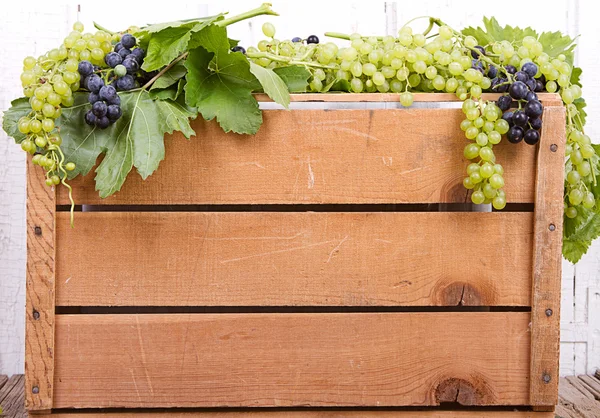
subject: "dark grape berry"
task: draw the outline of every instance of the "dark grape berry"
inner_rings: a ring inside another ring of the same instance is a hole
[[[509,93],[512,98],[516,100],[524,99],[526,96],[528,92],[528,88],[527,88],[526,84],[520,81],[516,81],[511,86],[510,84]]]
[[[123,91],[130,90],[134,88],[135,82],[134,77],[128,74],[124,76],[117,79],[115,83],[116,85],[117,90],[121,90]]]
[[[130,34],[124,34],[121,39],[121,43],[124,48],[126,48],[130,49],[134,47],[136,43],[136,41],[135,37]]]
[[[118,53],[123,59],[127,56],[131,54],[131,50],[130,50],[126,48],[121,48]]]
[[[472,68],[473,68],[481,72],[482,73],[484,73],[484,69],[483,64],[481,61],[474,59],[472,61]]]
[[[94,93],[98,93],[100,89],[104,86],[104,81],[98,75],[94,74],[90,75],[87,82],[87,86],[88,90]]]
[[[87,125],[94,126],[96,122],[96,117],[92,112],[92,110],[88,110],[90,111],[87,111],[84,117],[84,119]]]
[[[98,101],[92,105],[92,111],[94,115],[98,118],[105,116],[107,111],[107,107],[106,103],[102,101]]]
[[[506,120],[509,124],[511,126],[514,124],[513,121],[514,112],[512,111],[508,111],[503,114],[502,119]]]
[[[299,37],[294,37],[294,39],[293,37],[291,41],[294,43],[301,42],[302,42],[302,39]]]
[[[84,60],[79,63],[78,67],[78,71],[82,77],[85,77],[90,75],[94,72],[93,65],[88,61]]]
[[[143,59],[145,56],[145,51],[141,48],[136,48],[131,51],[131,55],[137,60],[138,64],[142,64],[143,60]]]
[[[119,42],[115,45],[114,50],[114,52],[119,52],[123,47],[122,43],[120,42]]]
[[[540,139],[540,135],[538,131],[534,129],[528,129],[524,134],[523,138],[526,143],[530,145],[534,145],[538,143]]]
[[[509,109],[511,105],[512,101],[511,97],[507,95],[502,95],[497,101],[497,106],[503,111],[505,111]]]
[[[101,129],[105,129],[106,128],[110,125],[110,120],[105,116],[103,116],[96,119],[96,126]]]
[[[521,70],[529,75],[529,77],[534,78],[537,73],[538,69],[537,65],[532,62],[527,62],[522,66]]]
[[[517,70],[514,66],[510,65],[506,65],[505,68],[506,72],[507,72],[514,75],[515,73],[516,75]]]
[[[481,55],[486,55],[485,49],[481,46],[477,45],[473,48],[475,49],[471,51],[471,55],[472,57],[477,59]]]
[[[239,45],[234,47],[230,50],[233,52],[241,52],[243,54],[247,53],[246,52],[245,48]]]
[[[515,80],[525,82],[530,79],[529,78],[528,74],[522,71],[518,71],[515,75]]]
[[[120,105],[121,101],[120,96],[119,98],[118,94],[115,94],[114,98],[106,101],[108,105]]]
[[[538,79],[539,80],[535,80],[536,84],[534,91],[537,92],[542,92],[544,89],[544,84]]]
[[[537,118],[542,115],[543,111],[543,108],[542,103],[536,100],[531,100],[526,104],[524,108],[525,114],[531,118]]]
[[[526,81],[526,84],[528,88],[531,92],[534,92],[536,88],[537,85],[535,80],[534,79],[530,79]]]
[[[107,107],[107,111],[106,115],[110,121],[115,121],[121,117],[122,113],[121,108],[117,105],[110,105]]]
[[[507,137],[508,141],[515,144],[523,140],[524,132],[522,128],[518,126],[512,126],[507,133]]]
[[[539,118],[535,118],[537,119],[530,119],[529,123],[531,127],[532,128],[537,130],[541,129],[542,125],[542,120]]]
[[[509,85],[505,83],[507,83],[507,79],[505,78],[499,78],[498,86],[497,87],[497,91],[501,93],[504,93],[508,91]]]
[[[93,105],[95,103],[100,100],[99,94],[97,93],[91,92],[88,97],[88,99],[89,103]]]
[[[120,64],[122,64],[121,63],[123,59],[122,58],[118,53],[114,52],[110,52],[110,53],[106,55],[104,59],[106,64],[110,67],[113,68]]]
[[[498,72],[497,68],[494,66],[490,66],[489,65],[487,74],[488,78],[494,78],[497,76]]]
[[[100,89],[99,94],[100,99],[107,101],[107,102],[111,100],[117,95],[116,90],[112,85],[108,85],[110,86],[104,86]]]
[[[516,110],[513,115],[512,120],[514,124],[514,125],[523,127],[524,125],[525,127],[528,121],[528,117],[524,111],[520,110]]]
[[[526,100],[529,101],[534,100],[538,100],[538,97],[536,93],[534,92],[528,92],[527,97],[526,95]]]
[[[309,35],[306,40],[307,44],[318,44],[319,42],[319,38],[315,35]]]
[[[128,74],[132,74],[139,70],[139,65],[138,63],[133,57],[129,58],[129,55],[127,58],[123,60],[122,64],[126,69]]]

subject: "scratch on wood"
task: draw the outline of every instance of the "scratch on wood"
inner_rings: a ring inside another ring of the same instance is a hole
[[[310,158],[310,155],[307,161],[308,167],[308,188],[311,189],[314,187],[315,180],[314,173],[312,169]]]
[[[262,257],[270,255],[288,252],[300,250],[323,245],[329,244],[337,240],[329,240],[297,247],[266,252],[264,253],[255,254],[247,256],[224,260],[219,261],[222,264],[244,260],[258,257]]]
[[[148,365],[146,359],[146,355],[143,343],[143,339],[142,337],[140,324],[138,315],[135,316],[136,322],[136,327],[138,335],[138,339],[140,348],[141,359],[142,359],[144,373],[147,381],[148,388],[151,394],[153,394],[153,389],[152,385],[151,380],[148,373]]]
[[[393,163],[393,157],[389,156],[390,157],[385,157],[383,156],[381,157],[384,165],[390,167],[391,167]]]
[[[330,262],[335,252],[336,253],[337,253],[342,244],[347,240],[349,236],[347,234],[339,243],[335,248],[333,248],[329,255],[327,262],[328,263]]]

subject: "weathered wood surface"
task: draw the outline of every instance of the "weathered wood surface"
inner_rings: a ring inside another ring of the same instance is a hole
[[[524,212],[462,213],[427,212],[423,213],[247,213],[181,212],[76,213],[74,229],[69,225],[69,212],[57,213],[57,306],[64,306],[325,306],[477,306],[529,306],[531,299],[531,275],[533,214]],[[482,237],[494,244],[481,251]]]
[[[54,355],[55,269],[55,190],[46,186],[44,171],[34,167],[29,158],[27,181],[27,264],[26,287],[26,307],[25,370],[26,402],[28,410],[46,410],[52,408]]]
[[[538,148],[534,221],[532,313],[530,406],[555,406],[558,398],[560,327],[560,307],[562,248],[562,237],[564,178],[565,110],[563,106],[544,108],[544,125],[540,143]]]
[[[57,315],[57,342],[54,408],[139,407],[298,406],[428,406],[446,402],[458,402],[464,405],[525,405],[528,399],[529,375],[529,313],[520,312],[412,313],[269,314]]]
[[[600,417],[600,405],[599,398],[600,380],[595,377],[582,375],[577,377],[573,376],[560,379],[559,390],[559,402],[556,409],[556,416],[559,418],[593,418]]]
[[[10,378],[3,375],[0,378],[0,409],[2,412],[1,417],[14,418],[26,418],[27,416],[24,403],[25,401],[24,387],[25,377],[22,375],[14,375]]]
[[[466,202],[467,196],[462,184],[466,165],[462,151],[467,142],[458,124],[465,117],[460,109],[389,109],[385,110],[268,110],[263,112],[264,124],[255,136],[225,134],[215,121],[207,122],[200,117],[191,124],[197,135],[188,141],[179,133],[166,137],[166,157],[156,172],[144,181],[133,171],[119,193],[102,200],[94,189],[94,171],[71,181],[77,204],[260,204],[357,203],[415,203]],[[494,148],[498,160],[505,168],[507,202],[534,202],[535,147],[505,143]],[[66,191],[59,187],[58,204],[69,204]]]
[[[398,417],[415,418],[546,418],[554,418],[554,413],[544,412],[509,411],[493,411],[483,410],[467,411],[451,410],[447,411],[429,410],[422,411],[408,410],[403,411],[375,410],[362,410],[358,411],[346,410],[336,411],[322,410],[287,411],[262,409],[254,412],[238,411],[233,412],[211,411],[191,411],[187,412],[169,411],[155,411],[101,413],[87,412],[44,415],[36,415],[31,417],[44,418],[129,418],[133,417],[168,418],[247,418],[263,417],[270,418],[394,418]]]

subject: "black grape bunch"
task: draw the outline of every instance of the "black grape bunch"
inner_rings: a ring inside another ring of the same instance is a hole
[[[545,81],[543,74],[538,78],[534,78],[538,72],[538,66],[532,62],[526,62],[518,72],[514,66],[509,65],[505,66],[506,71],[514,77],[512,83],[505,78],[497,78],[493,86],[493,90],[502,93],[509,93],[500,97],[497,102],[497,106],[504,112],[502,118],[508,122],[509,128],[507,135],[508,141],[515,144],[523,141],[530,145],[535,145],[539,142],[542,123],[541,117],[543,112],[543,107],[536,93],[544,90]]]
[[[135,48],[137,42],[135,37],[130,34],[124,34],[111,52],[106,55],[104,60],[108,68],[100,69],[88,61],[81,61],[78,68],[81,78],[81,86],[89,91],[88,101],[93,106],[85,115],[85,122],[89,125],[104,129],[119,119],[122,115],[122,110],[120,106],[121,100],[117,91],[127,91],[140,86],[135,77],[140,71],[145,54],[144,50],[139,47]]]

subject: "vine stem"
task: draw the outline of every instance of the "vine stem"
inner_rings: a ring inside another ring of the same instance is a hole
[[[151,79],[143,86],[142,85],[141,90],[144,90],[151,86],[153,83],[163,75],[177,63],[188,56],[189,52],[185,52],[179,56],[163,69],[155,76]]]
[[[101,25],[94,21],[93,24],[93,25],[96,29],[104,31],[111,35],[115,34],[117,32],[111,31],[107,29]]]
[[[271,3],[263,3],[260,7],[238,15],[216,22],[215,21],[215,25],[224,27],[243,20],[257,16],[262,15],[269,15],[278,16],[280,15],[271,9]]]
[[[315,63],[299,61],[293,60],[286,57],[279,56],[265,52],[247,52],[246,55],[250,58],[266,58],[275,61],[289,64],[290,65],[300,65],[319,68],[330,69],[334,69],[337,67],[331,66],[323,65]]]

